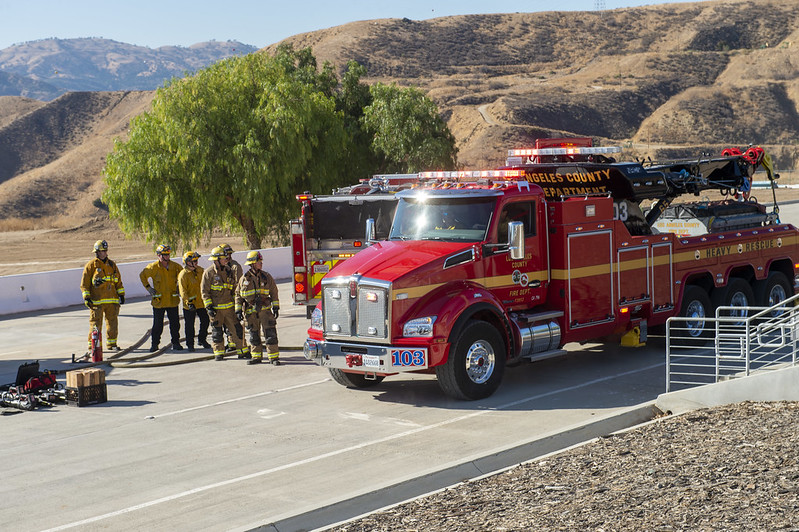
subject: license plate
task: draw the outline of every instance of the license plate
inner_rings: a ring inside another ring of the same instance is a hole
[[[372,355],[363,355],[363,366],[365,367],[378,368],[380,365],[380,357]]]
[[[323,264],[324,265],[314,265],[313,268],[313,273],[318,274],[325,274],[329,272],[331,266],[327,265]]]

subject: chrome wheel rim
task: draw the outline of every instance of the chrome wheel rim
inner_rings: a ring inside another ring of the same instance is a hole
[[[686,323],[689,335],[693,337],[697,337],[701,335],[705,328],[705,320],[706,314],[704,306],[698,301],[695,300],[690,302],[687,308],[686,315],[690,320]]]
[[[787,299],[787,295],[785,289],[781,284],[778,284],[773,287],[769,293],[767,303],[769,307],[775,306],[781,303]],[[784,311],[778,309],[771,312],[771,316],[774,317],[781,315]]]
[[[496,362],[496,356],[490,343],[483,340],[478,340],[471,345],[467,351],[466,356],[466,371],[467,375],[471,381],[477,384],[482,384],[489,380],[494,370]]]

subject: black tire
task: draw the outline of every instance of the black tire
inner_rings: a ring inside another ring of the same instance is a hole
[[[384,376],[377,376],[373,379],[367,379],[364,374],[354,373],[349,373],[337,368],[329,368],[330,374],[334,381],[348,388],[356,388],[358,389],[374,387],[383,381]]]
[[[496,391],[503,377],[506,359],[506,352],[503,338],[494,326],[482,321],[470,321],[466,325],[457,340],[453,343],[446,363],[436,367],[436,374],[440,387],[448,396],[462,400],[476,400],[488,397]]]
[[[711,299],[707,292],[699,286],[693,285],[687,285],[684,292],[679,316],[693,319],[680,325],[680,330],[676,334],[675,343],[685,345],[702,345],[711,338],[715,331],[708,320],[714,317]]]
[[[770,273],[765,280],[757,281],[754,287],[755,305],[765,307],[772,307],[788,299],[794,295],[792,288],[788,279],[782,272],[775,271]],[[777,310],[771,313],[771,317],[776,317],[785,312]]]
[[[742,279],[735,277],[731,277],[725,287],[714,289],[712,299],[713,309],[723,306],[730,306],[739,307],[754,306],[755,302],[755,298],[753,290],[749,283]],[[744,323],[744,319],[748,316],[749,312],[745,310],[739,310],[729,314],[725,313],[722,317],[733,316],[741,318],[741,321],[735,324],[740,325]]]

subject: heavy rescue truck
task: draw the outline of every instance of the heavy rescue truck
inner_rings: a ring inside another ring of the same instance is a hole
[[[389,175],[377,175],[367,180],[361,180],[358,184],[337,189],[329,195],[300,194],[296,196],[302,205],[300,218],[290,221],[291,245],[294,278],[293,291],[294,305],[306,305],[306,317],[310,319],[312,311],[320,300],[321,280],[336,264],[351,257],[369,244],[364,238],[364,227],[367,219],[375,220],[375,239],[387,239],[397,202],[394,193],[422,182],[417,174],[393,174]]]
[[[777,207],[770,213],[754,200],[744,200],[755,168],[763,164],[774,184],[770,160],[761,149],[726,150],[721,157],[661,163],[617,162],[611,157],[621,149],[591,146],[590,138],[537,144],[535,149],[511,150],[506,167],[493,171],[424,173],[436,182],[397,193],[398,205],[387,240],[376,242],[336,268],[321,281],[321,302],[313,313],[304,350],[306,358],[326,367],[337,382],[349,387],[370,387],[392,374],[407,372],[434,373],[445,394],[467,400],[489,397],[499,386],[506,366],[563,355],[565,343],[617,337],[626,346],[643,346],[648,327],[664,324],[672,315],[691,317],[690,334],[698,339],[712,333],[706,322],[718,306],[771,305],[795,294],[799,234],[794,226],[779,222]],[[673,206],[675,197],[716,188],[738,199]],[[646,214],[640,206],[647,200],[654,202]],[[691,220],[691,231],[682,231],[683,220]]]

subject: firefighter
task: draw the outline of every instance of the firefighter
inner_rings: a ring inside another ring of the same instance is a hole
[[[202,348],[211,348],[207,341],[209,322],[209,318],[200,293],[200,285],[204,269],[196,264],[201,255],[194,251],[188,251],[183,255],[184,268],[178,275],[178,288],[182,300],[185,336],[188,351],[194,352],[195,326],[195,317],[199,318],[200,328],[197,338]]]
[[[180,327],[178,309],[180,299],[178,289],[178,275],[182,268],[179,264],[170,260],[171,246],[160,244],[156,250],[157,260],[147,265],[140,274],[140,279],[143,285],[152,297],[153,319],[150,353],[158,350],[164,323],[164,314],[168,317],[172,346],[172,350],[178,351],[183,349],[180,343]],[[152,286],[149,284],[152,279]]]
[[[201,283],[201,296],[205,307],[212,321],[212,341],[215,360],[219,361],[224,359],[225,347],[223,327],[227,327],[229,333],[233,339],[235,351],[240,359],[244,357],[243,341],[240,336],[236,334],[236,320],[241,321],[243,316],[235,294],[237,289],[234,271],[228,266],[229,258],[222,246],[216,246],[211,254],[212,265],[204,271]]]
[[[89,352],[84,356],[84,360],[89,360],[92,348],[92,330],[96,327],[98,331],[102,331],[103,318],[106,322],[106,345],[108,350],[119,350],[117,343],[119,306],[125,302],[125,292],[119,270],[114,261],[108,258],[108,243],[104,240],[99,240],[94,243],[93,250],[95,254],[95,259],[89,261],[84,268],[80,286],[85,304],[90,311]]]
[[[233,271],[235,275],[236,288],[243,275],[243,267],[233,257],[234,252],[231,246],[227,242],[219,245],[224,251],[229,260],[228,265]],[[243,341],[244,337],[244,331],[242,322],[239,319],[236,331],[237,334]],[[227,343],[228,349],[234,349],[235,345],[230,334],[227,334]],[[249,348],[245,345],[245,352],[243,358],[249,358]]]
[[[240,281],[238,287],[238,296],[244,311],[249,339],[251,358],[247,364],[260,364],[262,360],[263,349],[260,331],[263,330],[264,340],[266,344],[268,361],[274,365],[280,365],[276,324],[279,312],[278,288],[274,279],[269,273],[263,270],[263,255],[258,251],[250,251],[247,256],[246,263],[250,268]]]

